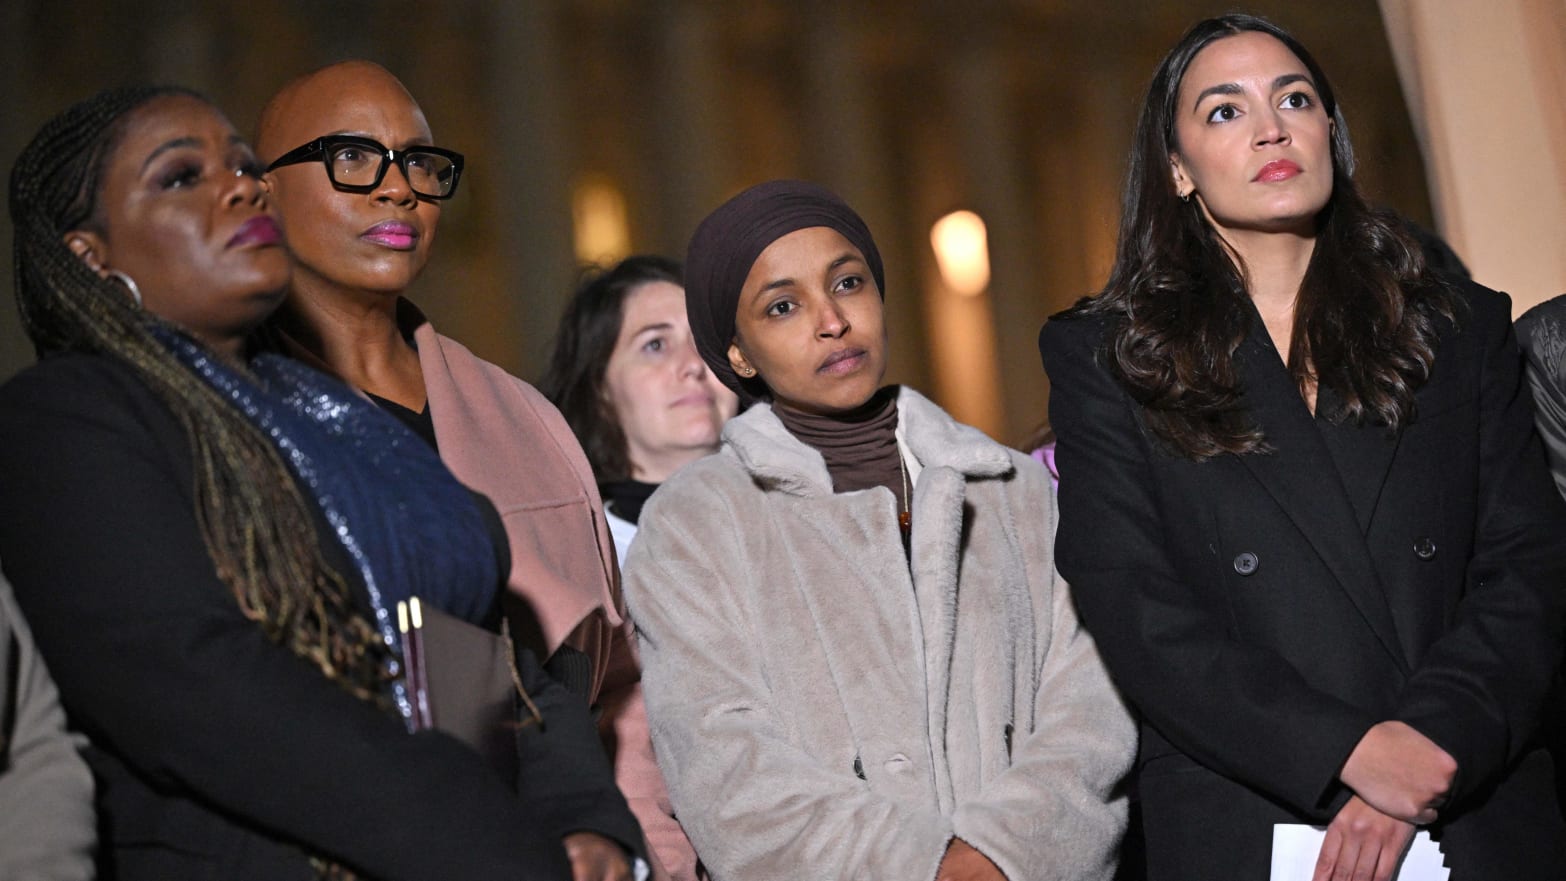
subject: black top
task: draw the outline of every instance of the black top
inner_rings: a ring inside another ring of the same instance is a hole
[[[276,643],[241,614],[230,589],[216,575],[193,513],[193,465],[183,431],[163,403],[124,366],[103,356],[67,355],[48,359],[0,387],[0,557],[76,727],[93,739],[87,756],[98,778],[105,878],[312,879],[305,853],[323,854],[379,879],[571,877],[558,838],[576,829],[596,829],[639,848],[641,841],[600,755],[571,753],[594,740],[584,707],[530,669],[524,672],[550,724],[549,743],[535,746],[524,801],[502,783],[476,753],[438,731],[409,735],[400,719],[353,697]],[[355,571],[323,529],[323,546],[338,572]]]
[[[659,485],[635,480],[626,480],[600,484],[599,488],[604,500],[606,509],[622,519],[634,524],[638,523],[642,508]]]
[[[419,412],[398,403],[366,391],[363,393],[374,403],[382,409],[395,417],[427,443],[430,447],[438,452],[438,446],[428,401]]]
[[[428,401],[421,411],[415,411],[396,402],[379,396],[367,391],[362,391],[372,402],[397,419],[427,443],[432,450],[439,451]],[[478,504],[493,543],[501,550],[498,568],[501,578],[498,590],[504,590],[511,563],[509,544],[503,522],[494,506],[485,495],[469,489]],[[490,620],[498,623],[499,617],[498,603]]]

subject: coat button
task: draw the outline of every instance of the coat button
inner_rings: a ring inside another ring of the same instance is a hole
[[[853,762],[853,772],[858,779],[862,780],[867,780],[866,774],[865,774],[861,757],[856,755]]]
[[[1251,552],[1243,552],[1235,557],[1233,561],[1233,568],[1240,576],[1248,576],[1256,572],[1259,567],[1259,559],[1257,555]]]
[[[1415,555],[1422,560],[1430,560],[1436,555],[1437,549],[1436,543],[1430,538],[1426,536],[1418,538],[1414,543],[1413,548]]]

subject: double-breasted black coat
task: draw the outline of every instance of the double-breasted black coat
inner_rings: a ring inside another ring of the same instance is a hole
[[[1566,512],[1547,474],[1504,295],[1468,284],[1458,290],[1458,322],[1443,324],[1431,377],[1417,392],[1417,417],[1401,431],[1331,421],[1338,399],[1324,387],[1313,418],[1254,309],[1250,333],[1234,354],[1247,411],[1264,432],[1272,452],[1194,462],[1169,453],[1148,430],[1138,406],[1102,364],[1106,318],[1056,318],[1040,332],[1062,479],[1056,558],[1113,675],[1143,716],[1139,779],[1152,879],[1262,879],[1268,874],[1273,823],[1326,823],[1350,795],[1335,776],[1363,734],[1379,720],[1401,719],[1447,750],[1460,765],[1452,796],[1434,829],[1455,880],[1566,878],[1566,841],[1551,787],[1549,757],[1536,745],[1539,710],[1561,656],[1566,566]]]

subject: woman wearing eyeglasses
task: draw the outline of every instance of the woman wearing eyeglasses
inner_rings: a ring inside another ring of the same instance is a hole
[[[369,62],[346,62],[317,71],[285,87],[264,109],[257,136],[257,152],[268,169],[265,179],[297,263],[288,298],[273,327],[286,351],[347,381],[414,428],[464,483],[489,496],[501,514],[513,554],[508,586],[528,600],[541,624],[533,645],[554,674],[601,710],[601,731],[623,789],[656,856],[655,877],[695,878],[695,858],[672,815],[652,754],[640,692],[639,673],[619,599],[611,540],[589,464],[563,418],[535,389],[442,335],[402,295],[426,266],[445,199],[454,196],[462,167],[461,155],[430,146],[434,140],[420,107],[394,75]],[[593,868],[614,863],[619,854],[598,841],[568,842],[578,878],[621,877]]]
[[[580,703],[524,656],[515,671],[547,723],[519,732],[516,780],[502,778],[478,753],[439,730],[414,732],[407,660],[396,648],[396,601],[416,596],[450,616],[492,628],[507,556],[490,512],[404,427],[340,383],[285,357],[257,352],[251,335],[283,300],[292,267],[254,155],[222,114],[203,98],[181,90],[134,88],[102,92],[50,120],[22,152],[10,175],[18,307],[41,360],[0,387],[0,558],[71,725],[92,741],[83,753],[97,783],[98,877],[120,881],[299,881],[361,877],[390,881],[606,878],[568,862],[565,843],[586,828],[638,848],[637,826],[591,747],[593,723]],[[56,833],[69,834],[71,781],[34,778],[23,802],[0,796],[0,878],[43,878],[17,865],[49,842],[36,834],[24,848],[7,839],[22,814],[52,813]],[[36,737],[17,738],[6,779],[42,759]],[[23,713],[17,731],[47,727]]]

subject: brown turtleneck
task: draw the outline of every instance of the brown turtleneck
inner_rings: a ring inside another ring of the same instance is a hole
[[[773,402],[773,409],[782,423],[795,437],[821,454],[833,483],[834,492],[851,492],[882,485],[893,492],[900,512],[910,511],[910,505],[901,457],[895,434],[898,423],[897,387],[889,386],[880,390],[863,405],[853,411],[827,416],[801,412],[778,402]]]

